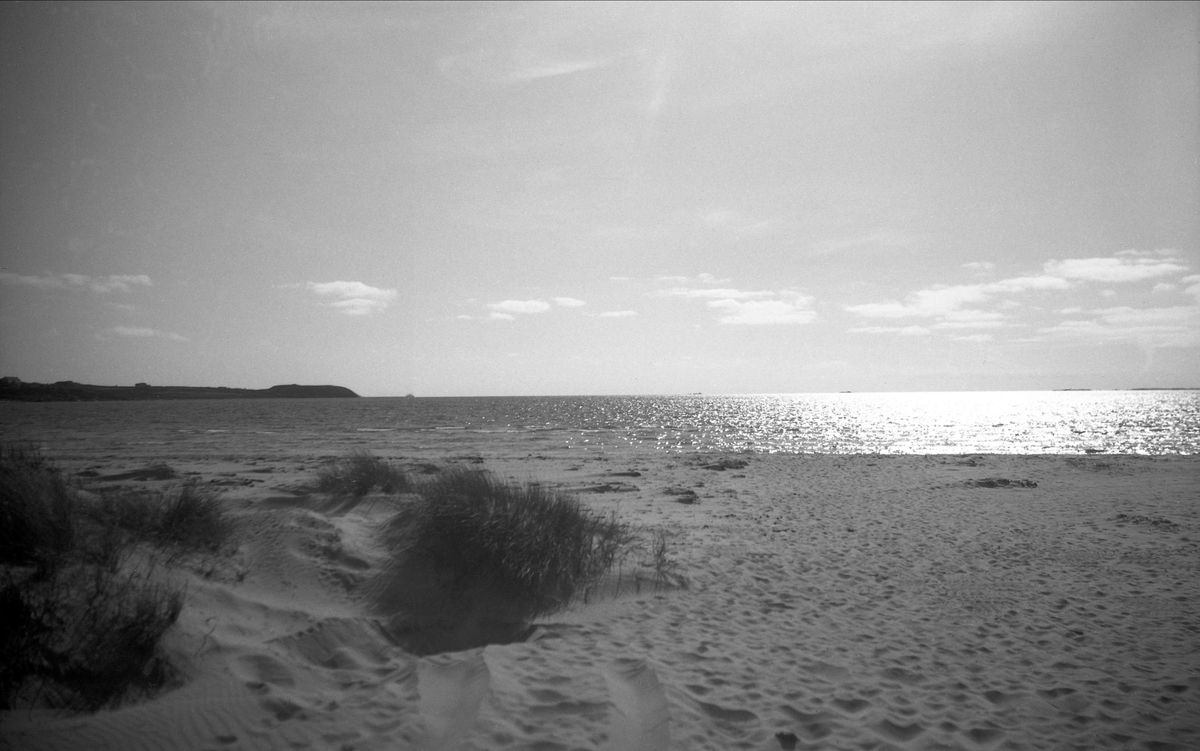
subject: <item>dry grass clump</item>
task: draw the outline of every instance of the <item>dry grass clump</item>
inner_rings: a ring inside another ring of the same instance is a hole
[[[0,444],[0,565],[46,565],[71,548],[74,541],[72,519],[76,506],[75,496],[65,481],[36,448],[29,446]]]
[[[162,687],[173,674],[170,665],[157,649],[162,636],[178,618],[183,604],[182,593],[156,580],[153,570],[111,569],[74,560],[39,577],[7,581],[0,589],[0,606],[5,613],[0,630],[0,659],[6,666],[0,681],[0,709],[43,706],[80,711],[93,711],[117,704],[127,698]]]
[[[321,492],[337,496],[349,496],[359,499],[377,488],[382,493],[396,493],[405,492],[409,486],[406,474],[385,460],[364,451],[356,451],[333,461],[320,469],[317,474],[316,489]]]
[[[160,638],[177,619],[183,604],[182,592],[166,584],[159,562],[190,552],[213,552],[227,539],[233,527],[213,492],[192,484],[165,493],[125,490],[88,495],[69,485],[62,476],[35,448],[0,445],[0,528],[4,543],[0,566],[0,690],[0,708],[44,706],[88,711],[110,706],[131,695],[161,686],[171,670],[157,650]]]
[[[527,620],[566,607],[613,567],[633,538],[632,529],[612,516],[603,516],[582,507],[576,499],[535,483],[520,485],[505,482],[486,472],[467,469],[451,469],[415,487],[416,498],[387,524],[385,535],[394,548],[431,566],[446,590],[460,593],[481,588],[500,593],[517,604]]]

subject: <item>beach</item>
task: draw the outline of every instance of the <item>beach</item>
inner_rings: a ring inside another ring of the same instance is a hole
[[[388,634],[376,594],[388,573],[388,553],[375,533],[397,502],[381,495],[345,509],[308,489],[324,453],[172,454],[170,445],[139,447],[124,454],[79,448],[54,456],[59,467],[88,486],[111,484],[163,487],[188,479],[218,488],[236,523],[235,544],[218,562],[171,572],[186,589],[186,605],[162,644],[181,672],[171,688],[147,700],[85,717],[32,709],[3,713],[0,738],[16,749],[632,749],[1184,749],[1200,747],[1200,459],[1193,456],[1067,455],[856,455],[669,452],[634,448],[537,454],[510,450],[496,437],[455,455],[429,450],[377,454],[418,476],[457,466],[485,469],[516,482],[534,481],[572,492],[586,505],[644,529],[665,531],[681,581],[626,583],[538,621],[525,641],[428,656],[408,654]],[[135,473],[158,463],[171,467],[172,477]]]

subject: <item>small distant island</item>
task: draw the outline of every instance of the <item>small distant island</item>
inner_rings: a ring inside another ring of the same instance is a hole
[[[216,387],[154,386],[141,382],[133,386],[100,386],[61,380],[51,384],[24,382],[14,377],[0,378],[0,400],[21,401],[131,401],[197,399],[258,399],[281,398],[359,398],[358,394],[345,387],[330,385],[302,385],[296,384],[276,385],[266,389],[252,389]]]

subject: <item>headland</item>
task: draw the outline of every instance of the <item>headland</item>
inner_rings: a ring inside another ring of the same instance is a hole
[[[358,394],[347,388],[333,385],[300,385],[296,384],[276,385],[266,389],[252,389],[221,387],[159,386],[141,383],[131,386],[106,386],[83,384],[72,381],[60,381],[50,384],[23,382],[16,378],[7,377],[0,380],[0,400],[23,401],[136,401],[159,400],[309,398],[359,398]]]

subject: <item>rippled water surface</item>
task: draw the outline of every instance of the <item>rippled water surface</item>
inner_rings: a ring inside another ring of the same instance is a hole
[[[737,450],[802,453],[1067,453],[1192,454],[1200,451],[1200,391],[1125,391],[1117,392],[989,392],[699,396],[428,398],[368,398],[349,400],[264,400],[50,403],[0,403],[0,437],[36,441],[63,453],[75,448],[124,450],[141,445],[195,452],[394,450],[409,448],[465,450],[485,443],[533,452],[637,446],[672,451]]]

